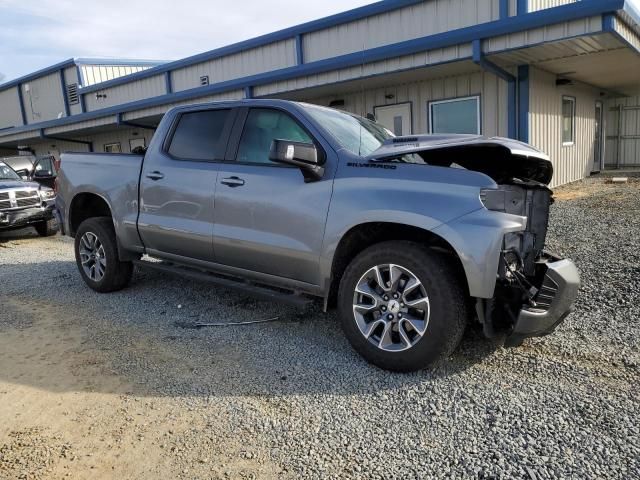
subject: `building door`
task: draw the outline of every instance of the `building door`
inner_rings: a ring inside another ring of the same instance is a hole
[[[598,172],[602,170],[604,149],[603,132],[604,111],[603,106],[603,102],[597,100],[595,107],[595,130],[594,153],[594,163],[592,169],[593,172]]]
[[[411,103],[404,103],[399,104],[375,107],[374,112],[377,122],[384,126],[397,136],[404,136],[412,134],[412,114]]]

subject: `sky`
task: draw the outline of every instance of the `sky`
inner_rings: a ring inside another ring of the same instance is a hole
[[[5,82],[73,57],[101,57],[161,60],[175,60],[267,33],[370,3],[375,0],[241,0],[231,1],[208,0],[109,0],[0,0],[0,83]]]

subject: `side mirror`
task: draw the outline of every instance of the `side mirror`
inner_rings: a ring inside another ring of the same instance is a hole
[[[277,139],[272,142],[270,150],[269,159],[274,162],[298,167],[301,171],[306,182],[316,181],[321,179],[324,174],[324,166],[325,160],[324,153],[318,150],[314,144],[297,142]]]

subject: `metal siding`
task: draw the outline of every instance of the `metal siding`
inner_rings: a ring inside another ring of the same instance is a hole
[[[163,74],[152,77],[121,85],[116,86],[85,95],[86,111],[92,111],[110,107],[117,105],[134,101],[153,97],[165,94],[165,81]],[[98,94],[108,95],[106,98],[96,98]]]
[[[22,91],[24,102],[27,123],[35,123],[58,118],[60,114],[65,115],[64,99],[62,95],[62,88],[59,73],[54,73],[22,84]],[[28,84],[29,91],[26,90]]]
[[[152,66],[138,65],[125,65],[111,64],[107,65],[93,64],[83,64],[81,67],[85,80],[85,84],[82,86],[92,86],[103,82],[149,69]]]
[[[529,4],[528,11],[532,12],[541,10],[560,6],[569,4],[574,3],[582,0],[528,0]]]
[[[637,95],[621,98],[612,99],[606,102],[605,106],[607,134],[605,157],[605,165],[608,167],[616,167],[618,163],[618,131],[619,114],[618,107],[623,106],[620,148],[620,165],[622,168],[632,166],[636,167],[640,166],[640,86]]]
[[[310,62],[408,40],[453,30],[477,24],[499,19],[499,0],[431,0],[383,14],[376,15],[360,20],[305,34],[302,39],[305,62]]]
[[[255,87],[254,92],[255,97],[272,95],[327,84],[341,82],[358,78],[377,75],[416,68],[458,60],[470,58],[472,54],[470,43],[453,47],[439,49],[367,64],[293,79]]]
[[[122,153],[130,153],[129,139],[145,138],[146,146],[150,143],[153,131],[145,129],[129,128],[128,127],[89,136],[78,136],[73,138],[77,140],[93,142],[94,153],[104,152],[104,145],[114,143],[121,143]],[[60,140],[48,140],[41,141],[32,145],[35,151],[36,155],[45,155],[54,150],[61,152],[88,152],[88,146],[82,144]]]
[[[615,17],[614,22],[614,28],[616,32],[639,52],[640,52],[640,36],[635,29],[632,28],[623,21]]]
[[[601,99],[598,90],[585,86],[570,86],[560,87],[556,86],[556,76],[535,68],[530,68],[530,112],[529,116],[530,132],[530,143],[549,155],[554,166],[555,173],[552,186],[556,186],[576,181],[589,176],[592,168],[594,156],[595,126],[595,102]],[[562,135],[562,95],[576,97],[575,140],[573,146],[563,146]]]
[[[342,109],[363,116],[374,111],[374,107],[408,102],[412,102],[412,121],[414,133],[419,134],[428,132],[428,102],[438,100],[476,95],[480,95],[481,107],[482,134],[489,136],[507,136],[507,118],[508,114],[506,101],[507,91],[506,82],[487,72],[477,72],[467,74],[408,83],[394,84],[378,88],[372,88],[366,89],[362,92],[350,93],[340,93],[338,88],[335,95],[307,99],[309,102],[327,106],[332,100],[341,99],[345,100],[345,105]],[[386,98],[392,94],[393,98]]]
[[[593,16],[584,19],[580,19],[525,31],[496,37],[483,42],[483,49],[486,54],[504,50],[521,48],[546,42],[551,42],[575,36],[601,32],[602,30],[602,16]]]
[[[22,125],[22,119],[20,107],[17,86],[6,90],[0,91],[0,104],[3,108],[0,108],[0,129]]]
[[[277,42],[258,48],[251,49],[243,52],[196,64],[188,67],[177,69],[172,72],[172,84],[175,92],[200,87],[200,76],[208,75],[211,84],[280,69],[297,65],[297,55],[295,45],[295,39],[290,39],[285,41]]]
[[[244,98],[244,90],[236,90],[222,94],[205,96],[194,100],[189,100],[181,102],[176,102],[169,104],[126,113],[122,118],[126,121],[132,121],[137,119],[159,115],[163,115],[172,107],[183,105],[188,105],[196,103],[203,103],[224,101],[241,100]]]

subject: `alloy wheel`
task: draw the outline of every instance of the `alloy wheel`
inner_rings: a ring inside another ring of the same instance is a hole
[[[353,298],[353,312],[355,321],[362,335],[377,348],[389,352],[401,352],[412,348],[425,334],[428,326],[430,314],[430,302],[424,286],[415,274],[403,266],[392,264],[376,265],[364,273],[356,285]]]

